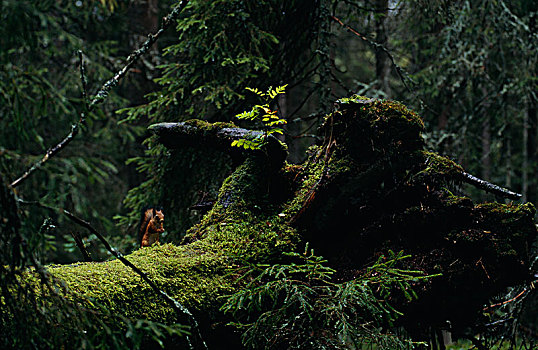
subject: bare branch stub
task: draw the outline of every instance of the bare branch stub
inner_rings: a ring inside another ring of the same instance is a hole
[[[514,200],[519,200],[522,196],[522,194],[517,193],[494,184],[484,180],[478,178],[468,173],[464,172],[461,175],[463,181],[488,192],[507,198]]]
[[[177,149],[186,146],[195,146],[202,143],[224,151],[232,156],[241,159],[250,155],[261,155],[266,157],[274,169],[279,169],[283,164],[287,156],[287,147],[275,137],[270,134],[260,149],[247,149],[231,146],[232,141],[236,140],[245,139],[251,140],[263,136],[263,131],[250,130],[237,127],[233,124],[229,123],[219,123],[213,124],[200,120],[193,119],[185,122],[175,123],[160,123],[149,126],[149,130],[158,136],[160,141],[167,147],[173,149]]]

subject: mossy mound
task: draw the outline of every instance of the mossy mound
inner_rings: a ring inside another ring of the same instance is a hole
[[[129,260],[147,274],[161,288],[189,309],[202,309],[209,313],[218,311],[216,298],[224,292],[231,290],[230,282],[223,277],[226,273],[227,259],[217,250],[206,251],[200,255],[201,243],[191,246],[158,245],[138,250],[128,256]],[[55,265],[48,267],[51,273],[65,282],[69,290],[74,293],[67,296],[78,302],[85,299],[80,299],[77,294],[83,295],[90,300],[94,300],[116,312],[120,312],[129,318],[143,318],[168,323],[178,322],[168,306],[137,274],[118,260],[67,265]],[[224,248],[220,244],[215,244],[215,247]]]
[[[361,163],[368,163],[374,162],[378,159],[394,154],[411,152],[423,149],[423,139],[419,136],[424,127],[423,121],[418,115],[401,104],[394,101],[368,100],[360,99],[349,99],[345,103],[340,100],[335,111],[327,117],[322,128],[328,140],[334,140],[342,154],[361,157]]]
[[[349,279],[360,274],[365,266],[390,250],[397,251],[401,250],[412,255],[407,267],[424,271],[429,274],[441,273],[442,276],[416,286],[420,296],[418,301],[405,306],[406,317],[402,321],[407,324],[442,325],[445,320],[451,320],[455,331],[472,323],[487,300],[512,285],[529,280],[529,254],[531,245],[537,235],[533,220],[535,209],[532,204],[506,204],[494,203],[474,204],[471,199],[462,194],[456,196],[449,190],[462,181],[464,169],[451,160],[423,149],[421,133],[423,126],[418,116],[396,102],[356,99],[351,99],[339,105],[337,111],[327,117],[324,126],[326,141],[313,155],[314,165],[310,165],[294,199],[296,205],[302,206],[300,214],[294,218],[294,225],[309,242],[338,269],[341,279]]]
[[[224,319],[218,311],[223,297],[242,287],[233,271],[249,263],[273,263],[285,259],[282,253],[308,242],[337,270],[336,280],[349,280],[360,274],[366,266],[388,251],[402,251],[412,255],[407,267],[430,274],[439,273],[443,276],[415,284],[419,299],[412,303],[395,298],[396,306],[406,311],[401,324],[411,330],[420,321],[424,326],[437,325],[449,318],[455,327],[463,327],[471,323],[488,299],[508,286],[523,282],[528,277],[529,247],[536,235],[533,217],[535,209],[531,204],[475,204],[465,195],[453,195],[447,188],[461,180],[462,168],[450,160],[425,150],[421,135],[423,124],[419,117],[399,103],[355,97],[339,101],[337,110],[326,118],[323,128],[324,143],[310,149],[310,157],[302,166],[283,163],[286,148],[273,139],[263,151],[252,152],[230,147],[230,138],[245,136],[250,132],[227,125],[194,121],[156,126],[152,128],[162,142],[169,148],[194,147],[202,142],[234,154],[232,158],[240,164],[222,184],[214,205],[199,223],[190,228],[181,246],[163,245],[139,250],[126,257],[156,280],[157,284],[209,324]],[[82,263],[75,266],[51,266],[51,273],[65,280],[71,291],[73,300],[84,300],[80,296],[91,297],[112,309],[136,317],[169,320],[171,310],[133,273],[116,261],[101,263]]]

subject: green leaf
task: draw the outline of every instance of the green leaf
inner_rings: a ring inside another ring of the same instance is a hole
[[[259,90],[260,89],[247,87],[245,89],[254,93],[258,95],[259,96],[264,97],[266,94]]]
[[[270,130],[270,134],[276,133],[280,134],[284,134],[284,133],[283,129],[277,128]]]

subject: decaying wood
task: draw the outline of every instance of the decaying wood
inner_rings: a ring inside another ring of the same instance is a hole
[[[255,137],[260,134],[226,124],[211,124],[195,120],[182,123],[163,123],[150,127],[165,147],[177,149],[169,155],[172,163],[184,147],[216,147],[234,155],[238,161],[236,169],[223,183],[215,203],[199,224],[188,230],[183,245],[163,245],[136,250],[129,258],[171,295],[201,320],[210,348],[217,348],[223,336],[237,337],[225,327],[228,318],[219,311],[225,296],[241,288],[230,268],[240,268],[241,261],[270,264],[283,257],[283,253],[309,243],[337,271],[335,281],[351,280],[363,273],[366,266],[391,251],[403,251],[411,256],[402,267],[440,276],[413,284],[419,299],[412,302],[394,295],[393,305],[406,314],[399,321],[410,333],[443,325],[448,319],[456,332],[475,322],[490,298],[510,286],[525,283],[532,278],[529,268],[529,251],[537,232],[533,220],[535,210],[532,204],[475,203],[468,197],[454,195],[450,190],[451,183],[461,181],[462,167],[437,154],[425,151],[422,137],[423,123],[417,115],[396,102],[369,100],[364,104],[360,98],[341,100],[336,111],[328,117],[323,128],[326,137],[324,145],[311,148],[309,162],[294,166],[284,163],[286,148],[277,140],[271,138],[261,150],[246,150],[230,146],[233,140]],[[129,310],[131,316],[157,317],[169,320],[171,309],[147,301],[148,292],[112,260],[102,264],[51,268],[51,273],[65,279],[68,286],[78,292],[69,297],[78,300],[77,293],[101,300],[103,294],[116,310]],[[104,280],[122,285],[121,289],[98,291]],[[165,208],[170,214],[175,208]]]
[[[491,183],[487,181],[478,178],[466,172],[462,172],[462,177],[464,181],[476,187],[499,196],[515,200],[521,199],[522,194],[516,193],[510,190]]]
[[[260,149],[247,149],[240,147],[231,147],[232,142],[243,139],[252,140],[262,137],[264,132],[240,128],[230,123],[220,123],[213,125],[201,120],[189,120],[191,121],[176,123],[161,123],[152,125],[149,129],[159,137],[159,141],[169,148],[179,149],[186,146],[197,146],[202,145],[209,146],[221,149],[233,155],[242,159],[249,154],[263,153],[274,167],[280,168],[282,165],[287,155],[287,150],[285,145],[272,135],[268,135],[265,142]]]

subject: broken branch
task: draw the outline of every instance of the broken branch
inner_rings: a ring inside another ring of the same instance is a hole
[[[196,146],[200,144],[210,145],[235,155],[260,154],[264,154],[275,168],[280,168],[287,156],[287,147],[275,137],[272,134],[267,137],[265,142],[260,149],[246,149],[231,146],[232,141],[243,139],[252,140],[258,137],[263,136],[263,132],[250,130],[239,128],[232,124],[227,124],[221,123],[213,124],[200,120],[190,120],[186,122],[176,123],[160,123],[149,126],[149,130],[159,137],[159,141],[169,148],[176,149],[186,146]]]
[[[515,200],[520,199],[522,195],[496,185],[484,180],[478,178],[466,172],[462,172],[461,175],[463,181],[485,191],[507,198]]]

